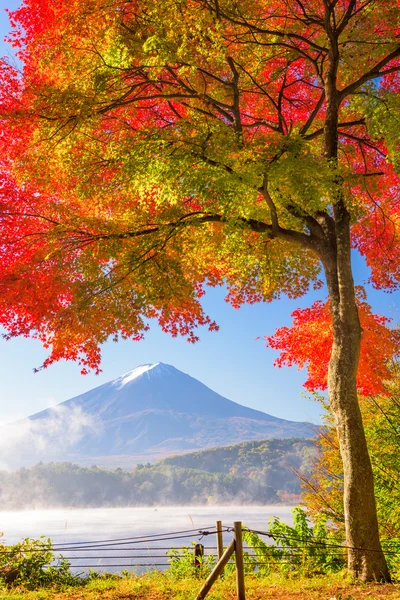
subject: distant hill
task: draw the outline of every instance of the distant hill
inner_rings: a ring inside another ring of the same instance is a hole
[[[311,438],[314,434],[308,423],[284,420],[233,402],[216,393],[199,381],[169,365],[158,363],[138,367],[116,379],[22,421],[8,426],[6,433],[14,439],[19,427],[25,432],[14,451],[14,466],[29,465],[38,461],[67,460],[80,464],[95,464],[111,467],[130,467],[138,462],[153,461],[175,454],[265,438]]]
[[[296,471],[306,476],[312,470],[317,451],[313,439],[272,439],[268,440],[253,441],[196,452],[167,458],[155,464],[190,469],[194,468],[211,473],[229,474],[247,478],[273,488],[279,492],[297,494],[301,492],[300,479],[295,475]]]
[[[203,504],[275,504],[283,502],[293,504],[299,501],[300,481],[291,469],[293,467],[307,477],[311,471],[316,450],[312,440],[291,439],[250,442],[222,448],[217,448],[182,456],[176,456],[153,464],[139,464],[131,473],[120,469],[110,471],[94,467],[82,467],[69,463],[39,464],[29,469],[24,468],[13,473],[0,471],[0,500],[3,510],[49,507],[70,507],[145,506]]]

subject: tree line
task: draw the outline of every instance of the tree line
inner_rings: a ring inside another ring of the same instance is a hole
[[[139,464],[131,471],[102,469],[96,466],[84,467],[67,462],[46,464],[40,463],[31,468],[22,468],[14,472],[0,472],[0,500],[5,509],[17,509],[48,506],[83,507],[124,506],[146,506],[190,504],[274,504],[299,498],[300,484],[292,469],[299,469],[307,476],[314,452],[314,441],[293,439],[250,442],[168,458],[155,464]]]

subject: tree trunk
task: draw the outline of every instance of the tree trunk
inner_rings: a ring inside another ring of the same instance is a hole
[[[348,568],[355,577],[363,581],[389,581],[390,577],[385,558],[380,545],[374,490],[373,475],[357,396],[356,379],[362,331],[356,306],[354,285],[351,267],[350,222],[348,213],[343,204],[338,203],[335,210],[336,247],[331,246],[323,262],[330,296],[330,304],[333,322],[333,343],[328,375],[328,384],[329,404],[335,419],[344,471],[344,511],[347,544],[350,548],[348,552]]]
[[[333,343],[328,372],[328,388],[329,404],[335,419],[344,472],[344,511],[349,571],[362,581],[389,581],[390,577],[385,558],[380,543],[374,489],[373,475],[358,401],[356,380],[362,332],[356,302],[351,260],[350,216],[345,204],[340,176],[337,172],[334,176],[336,184],[333,200],[334,222],[331,226],[320,256],[324,267],[329,292],[333,331]],[[324,77],[324,84],[326,100],[326,115],[324,131],[324,154],[334,169],[337,165],[338,151],[338,124],[340,103],[337,88],[337,74],[340,56],[338,39],[332,19],[332,6],[327,5],[325,25],[330,45]]]

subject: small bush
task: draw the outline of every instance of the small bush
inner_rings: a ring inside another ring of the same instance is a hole
[[[70,571],[70,564],[68,560],[60,556],[56,558],[53,552],[51,540],[47,538],[42,537],[39,539],[31,539],[27,538],[16,544],[9,546],[2,544],[0,546],[0,580],[6,584],[12,584],[23,585],[30,588],[35,588],[48,585],[57,584],[67,584],[71,585],[77,582],[77,578]]]
[[[331,532],[326,528],[326,517],[322,515],[316,518],[314,526],[310,526],[309,520],[302,507],[295,507],[292,512],[294,523],[292,527],[274,517],[270,518],[268,531],[274,544],[268,544],[263,538],[249,530],[243,530],[243,538],[246,543],[254,552],[254,567],[260,574],[267,575],[272,572],[297,573],[307,576],[319,574],[328,574],[339,571],[345,567],[345,548],[341,549],[340,545]]]
[[[199,559],[199,566],[194,566],[194,552],[195,542],[190,546],[181,547],[179,550],[173,549],[166,552],[169,558],[170,566],[168,573],[173,577],[179,579],[197,578],[204,579],[210,574],[217,562],[217,556],[209,554]],[[256,556],[245,551],[243,552],[244,564],[244,571],[249,574],[254,572],[260,567]],[[228,576],[235,571],[235,560],[233,556],[224,569],[224,575]]]
[[[216,563],[215,557],[211,555],[207,555],[203,557],[199,558],[199,565],[195,567],[194,560],[194,552],[195,544],[194,542],[189,546],[185,546],[178,549],[172,548],[167,551],[168,560],[170,564],[169,572],[173,577],[178,579],[195,578],[206,578],[210,573]]]
[[[393,538],[386,541],[382,540],[382,545],[393,582],[400,582],[400,538]]]

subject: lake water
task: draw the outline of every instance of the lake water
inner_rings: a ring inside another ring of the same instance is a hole
[[[0,531],[4,532],[3,541],[7,544],[12,544],[26,537],[35,538],[42,536],[51,537],[58,552],[64,556],[69,558],[76,571],[84,571],[91,567],[97,570],[118,571],[123,569],[132,570],[140,570],[149,564],[156,568],[164,568],[167,564],[166,550],[170,547],[178,548],[200,541],[211,554],[215,551],[215,534],[203,536],[197,530],[215,530],[215,521],[220,519],[225,527],[231,527],[234,521],[241,521],[250,528],[263,531],[267,530],[269,517],[276,516],[288,523],[292,522],[291,507],[283,506],[181,507],[81,509],[56,509],[14,512],[0,512]],[[224,535],[224,543],[228,543],[233,535],[227,531]]]

